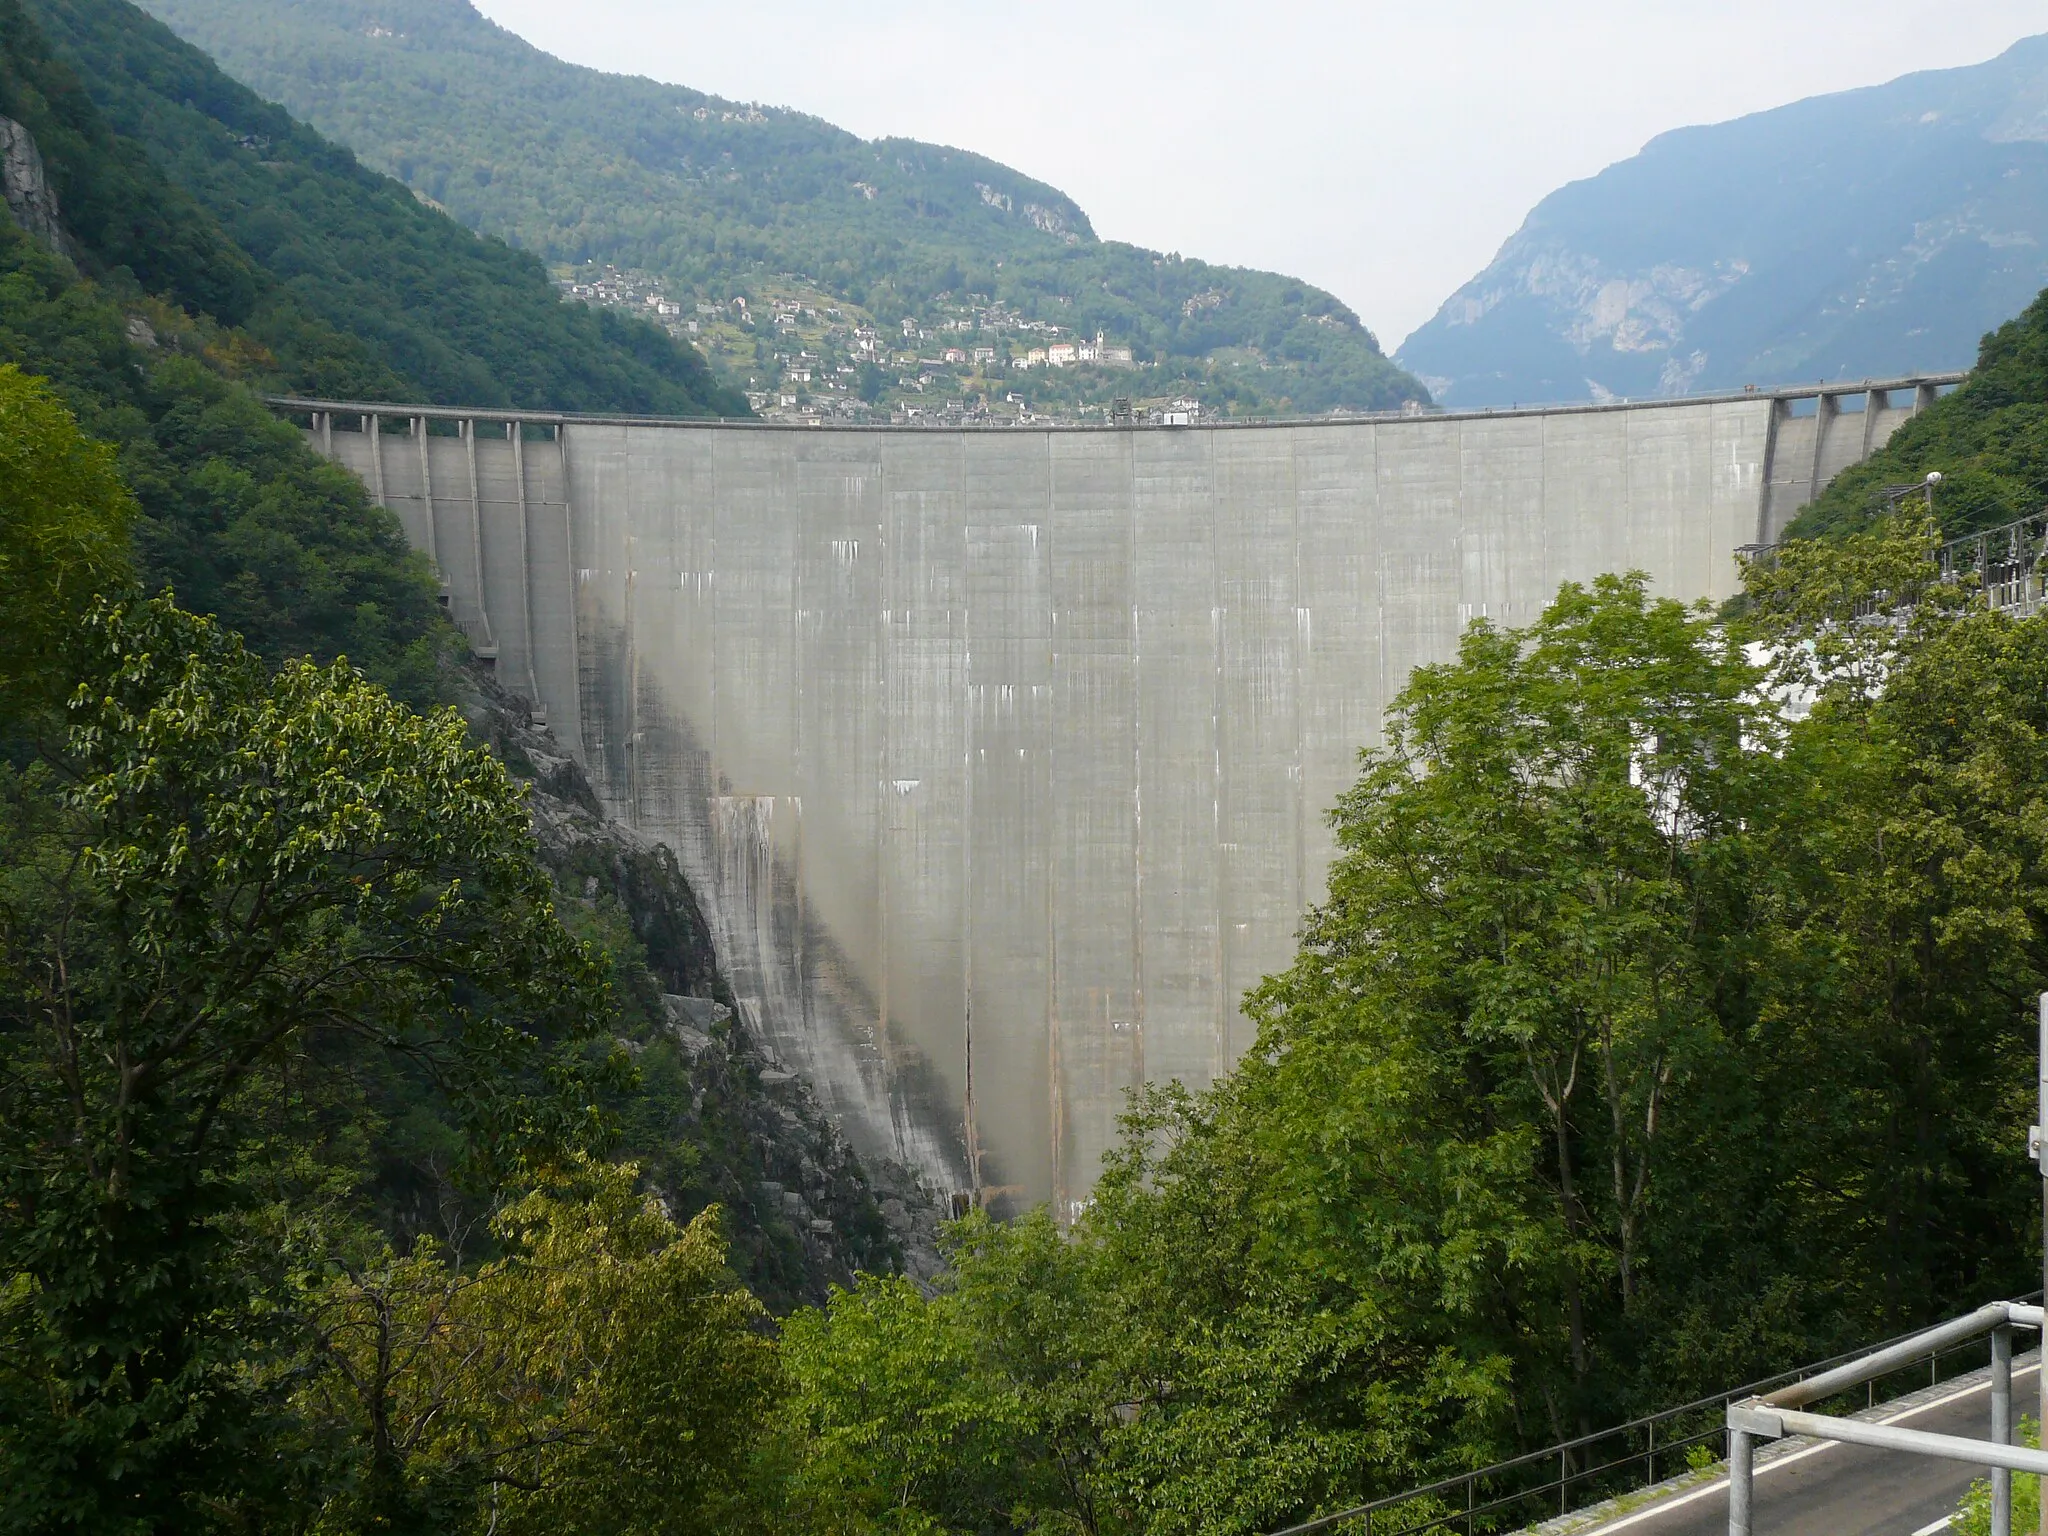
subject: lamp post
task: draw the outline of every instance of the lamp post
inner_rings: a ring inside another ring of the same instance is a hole
[[[1906,498],[1917,495],[1922,498],[1930,519],[1935,511],[1935,490],[1942,483],[1943,477],[1940,471],[1930,471],[1920,482],[1884,487],[1881,493],[1887,512],[1896,512]]]

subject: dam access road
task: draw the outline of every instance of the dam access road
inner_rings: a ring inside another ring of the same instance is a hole
[[[1970,1485],[1985,1475],[1980,1467],[1864,1447],[1794,1438],[1768,1445],[1757,1457],[1752,1520],[1755,1536],[1940,1536]],[[1529,1536],[1724,1536],[1728,1530],[1727,1478],[1722,1476],[1691,1486],[1678,1481],[1648,1494],[1537,1527]],[[1854,1415],[1863,1420],[1976,1439],[1986,1438],[1989,1420],[1989,1372],[1980,1370]],[[2013,1376],[2016,1412],[2034,1413],[2039,1356],[2033,1354],[2015,1358]]]
[[[1251,1043],[1243,993],[1290,959],[1302,913],[1320,897],[1333,846],[1326,817],[1413,666],[1451,658],[1468,622],[1530,623],[1565,581],[1641,569],[1660,595],[1718,602],[1738,589],[1738,549],[1774,541],[1801,505],[1957,380],[1947,375],[1631,404],[1185,427],[895,429],[581,417],[329,401],[275,401],[391,511],[438,570],[451,613],[506,688],[531,700],[614,816],[672,847],[702,904],[741,1015],[787,1065],[805,1074],[862,1156],[906,1162],[939,1189],[1071,1215],[1088,1198],[1129,1087],[1149,1079],[1207,1085]]]

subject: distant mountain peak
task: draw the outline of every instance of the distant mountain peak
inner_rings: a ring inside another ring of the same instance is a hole
[[[1883,85],[1814,97],[1717,125],[1683,127],[1655,136],[1639,154],[1546,196],[1488,265],[1403,344],[1399,356],[1447,405],[1472,406],[1614,396],[1650,397],[1818,378],[1855,378],[1966,366],[1982,333],[2024,307],[2048,280],[2048,35],[2025,39],[1984,65],[1911,74]]]

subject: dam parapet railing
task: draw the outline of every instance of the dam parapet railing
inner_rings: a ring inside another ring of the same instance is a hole
[[[540,426],[577,425],[744,429],[771,432],[933,433],[954,432],[1005,434],[1023,432],[1090,433],[1133,432],[1185,433],[1190,431],[1441,422],[1585,414],[1772,400],[1787,414],[1797,417],[1799,403],[1815,401],[1815,415],[1838,411],[1842,401],[1882,399],[1881,410],[1921,409],[1968,377],[1966,372],[1950,371],[1876,379],[1821,381],[1686,395],[1582,401],[1517,403],[1507,406],[1332,413],[1283,417],[1204,418],[1180,425],[1137,420],[1096,423],[918,421],[865,423],[837,421],[794,422],[725,417],[693,417],[539,411],[497,406],[439,406],[402,402],[367,402],[293,396],[266,396],[270,408],[323,432],[322,418],[340,417],[394,421],[472,421]],[[1897,395],[1912,393],[1910,408],[1897,402]]]

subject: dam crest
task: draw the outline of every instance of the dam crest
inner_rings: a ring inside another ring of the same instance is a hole
[[[1738,549],[1775,542],[1799,508],[1961,377],[1941,375],[1654,402],[1317,421],[1136,427],[870,428],[663,420],[309,400],[272,401],[391,511],[438,572],[449,613],[508,690],[525,696],[585,768],[607,812],[671,846],[702,902],[740,1016],[816,1089],[862,1155],[906,1162],[939,1189],[1073,1213],[1087,1199],[1129,1088],[1149,1079],[1208,1085],[1252,1042],[1239,999],[1291,957],[1301,914],[1320,898],[1333,847],[1326,817],[1413,666],[1449,659],[1471,618],[1526,625],[1566,581],[1640,568],[1661,596],[1719,601],[1738,590]]]

